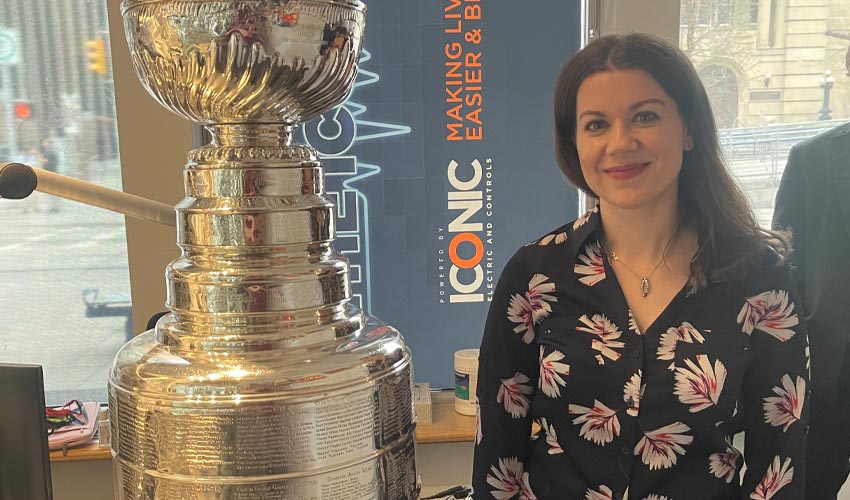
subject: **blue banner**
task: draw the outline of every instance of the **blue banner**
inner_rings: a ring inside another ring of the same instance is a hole
[[[556,76],[563,62],[578,49],[580,41],[580,1],[552,0],[529,2],[466,0],[419,1],[369,0],[365,44],[355,88],[346,103],[302,126],[304,139],[322,154],[328,193],[336,202],[338,217],[336,248],[351,261],[354,296],[364,309],[401,330],[414,354],[415,380],[437,387],[454,386],[453,352],[479,345],[489,302],[503,266],[518,247],[577,216],[577,195],[558,170],[553,151],[552,98]]]

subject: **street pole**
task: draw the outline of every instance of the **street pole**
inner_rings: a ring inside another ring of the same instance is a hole
[[[0,88],[2,88],[2,99],[5,112],[4,120],[7,128],[6,141],[8,148],[9,159],[17,159],[18,151],[17,131],[15,127],[14,103],[14,99],[12,95],[11,75],[9,66],[0,64]]]
[[[13,86],[11,75],[11,66],[19,64],[20,57],[19,48],[19,39],[17,30],[0,27],[0,96],[3,100],[5,114],[4,118],[7,128],[6,142],[8,146],[8,154],[14,158],[18,156],[18,145],[14,105]]]
[[[823,103],[818,120],[831,120],[831,112],[829,102],[830,96],[830,92],[834,84],[835,78],[831,76],[831,70],[827,69],[822,77],[819,78],[820,85],[823,89]]]

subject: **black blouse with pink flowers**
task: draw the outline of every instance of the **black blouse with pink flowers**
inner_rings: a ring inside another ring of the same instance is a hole
[[[493,298],[481,347],[478,384],[479,426],[476,441],[473,481],[476,499],[517,499],[600,500],[803,499],[808,397],[808,343],[790,271],[766,250],[765,257],[736,288],[710,284],[697,291],[687,285],[645,332],[639,331],[597,237],[601,218],[595,210],[518,251],[506,266]],[[733,446],[733,436],[744,431],[743,451]],[[532,437],[532,422],[541,428]]]

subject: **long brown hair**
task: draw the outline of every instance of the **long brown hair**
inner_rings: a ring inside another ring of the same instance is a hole
[[[554,96],[555,152],[560,168],[571,182],[590,195],[595,196],[583,176],[576,146],[577,96],[578,88],[586,78],[596,73],[616,70],[639,69],[649,74],[675,102],[695,146],[689,151],[684,151],[682,168],[678,180],[680,213],[697,232],[700,246],[691,266],[692,276],[702,275],[713,283],[732,283],[742,277],[750,267],[762,258],[766,249],[775,249],[781,263],[791,250],[786,235],[759,227],[746,197],[731,175],[724,161],[708,96],[696,71],[687,56],[674,45],[654,35],[633,33],[624,35],[610,35],[594,40],[569,60],[559,72]]]

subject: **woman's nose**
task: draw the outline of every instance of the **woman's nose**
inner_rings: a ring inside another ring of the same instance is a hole
[[[612,126],[607,149],[609,154],[613,154],[625,151],[633,151],[637,149],[637,141],[632,132],[631,128],[627,125],[622,124],[618,124]]]

